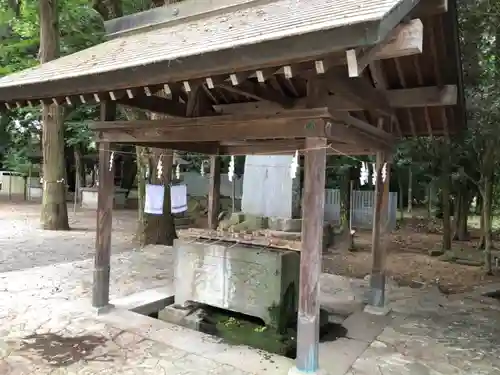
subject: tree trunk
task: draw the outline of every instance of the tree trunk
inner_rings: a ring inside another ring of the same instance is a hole
[[[460,241],[465,241],[469,239],[468,226],[468,219],[470,204],[470,195],[468,192],[468,186],[464,184],[460,184],[457,196],[457,200],[455,210],[454,220],[455,230],[454,239]]]
[[[442,199],[443,221],[443,250],[451,250],[451,241],[452,237],[451,228],[451,218],[450,199],[449,178],[445,178],[443,182],[442,191]]]
[[[349,234],[350,207],[350,193],[349,189],[350,183],[350,168],[348,168],[341,177],[340,188],[340,210],[341,230],[343,234]]]
[[[441,175],[442,201],[443,227],[443,250],[451,250],[452,239],[451,226],[451,218],[450,195],[450,163],[451,165],[449,150],[449,146],[445,140],[444,148],[443,146],[444,154],[442,160],[443,164],[442,177]]]
[[[74,148],[75,170],[75,203],[78,203],[80,200],[80,195],[79,193],[82,186],[82,181],[81,177],[82,175],[81,170],[82,168],[81,153],[77,145]]]
[[[479,216],[482,215],[482,207],[483,205],[482,200],[482,196],[481,194],[477,194],[476,197],[476,204],[475,208],[474,213]]]
[[[427,219],[431,219],[432,215],[433,205],[433,182],[432,180],[429,182],[428,189],[427,215]]]
[[[140,195],[140,210],[142,211],[139,215],[139,239],[142,246],[151,244],[172,246],[175,238],[177,238],[175,228],[174,219],[171,213],[170,192],[170,186],[172,179],[173,150],[152,149],[152,154],[149,159],[150,169],[149,179],[152,184],[163,184],[165,187],[165,193],[163,211],[163,215],[152,215],[143,212],[144,208],[144,195],[145,189],[141,188],[146,185],[141,182]],[[157,175],[157,167],[160,159],[162,163],[163,169],[161,179]],[[144,151],[142,154],[142,160],[144,160]]]
[[[408,205],[407,209],[410,214],[412,213],[413,193],[412,191],[413,183],[413,179],[411,166],[408,171],[409,175],[408,180]]]
[[[145,188],[147,181],[149,177],[149,160],[147,154],[149,150],[145,147],[137,146],[136,149],[137,177],[138,205],[138,216],[136,238],[140,244],[145,244],[144,226],[145,228],[145,215],[144,211],[145,203]]]
[[[478,249],[482,249],[481,250],[485,248],[485,225],[484,216],[485,218],[484,211],[484,199],[481,199],[480,218],[480,234],[481,232],[480,238],[478,244]]]
[[[105,21],[119,17],[123,16],[122,1],[120,0],[93,0],[92,5],[95,10],[102,16]]]
[[[486,274],[492,274],[492,256],[491,252],[493,248],[492,237],[492,222],[491,218],[492,210],[492,195],[493,185],[491,177],[484,178],[483,215],[484,227],[483,231],[484,233],[484,266]]]
[[[123,166],[123,177],[121,183],[121,188],[127,189],[127,196],[132,188],[138,174],[138,165],[135,158],[131,155],[126,155],[124,159]]]
[[[42,228],[46,230],[69,230],[69,226],[66,199],[66,190],[64,146],[64,129],[62,108],[53,104],[49,105],[45,104],[42,107],[42,134],[44,187],[43,192],[41,219]],[[40,62],[45,63],[58,57],[59,50],[58,0],[40,0]]]
[[[399,204],[400,220],[403,221],[404,219],[404,203],[403,188],[404,190],[403,184],[403,180],[400,172],[399,174],[398,172],[399,195]],[[410,189],[408,189],[408,193],[410,193]],[[410,198],[408,201],[409,204],[410,200]]]

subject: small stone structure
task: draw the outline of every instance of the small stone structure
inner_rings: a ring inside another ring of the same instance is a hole
[[[191,242],[177,239],[173,245],[176,253],[175,288],[175,303],[182,306],[189,302],[195,302],[229,310],[260,318],[268,325],[280,329],[296,319],[299,279],[300,257],[298,252],[273,249],[255,246],[248,246],[222,241],[200,241]]]
[[[98,188],[90,187],[80,188],[81,200],[81,207],[91,209],[97,209],[98,195]],[[114,201],[114,208],[125,208],[126,202],[126,197],[127,189],[115,188]]]

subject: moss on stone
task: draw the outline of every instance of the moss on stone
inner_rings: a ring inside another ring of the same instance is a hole
[[[296,344],[295,341],[297,333],[293,330],[288,330],[283,334],[278,333],[274,328],[258,324],[258,323],[233,317],[228,317],[226,314],[216,313],[211,315],[211,319],[215,324],[218,336],[233,345],[245,345],[272,353],[285,356],[294,356]]]

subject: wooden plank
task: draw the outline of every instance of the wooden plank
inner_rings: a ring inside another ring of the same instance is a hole
[[[390,107],[397,108],[412,108],[442,106],[451,106],[457,104],[458,90],[456,85],[445,85],[441,87],[432,86],[416,88],[389,90],[385,91]],[[284,110],[274,103],[262,101],[261,102],[239,103],[231,104],[215,105],[214,108],[218,113],[226,115],[232,114],[259,113],[276,113]],[[321,100],[317,105],[324,106],[336,111],[360,111],[366,109],[355,103],[337,95],[331,95]],[[302,98],[295,101],[294,109],[306,108],[306,98]]]
[[[452,106],[457,104],[458,90],[456,85],[444,85],[441,87],[435,86],[416,89],[410,89],[392,90],[388,91],[388,95],[390,102],[393,107],[400,108],[435,107],[436,106]]]
[[[211,155],[216,154],[219,147],[219,142],[139,142],[134,145],[140,146],[158,148],[189,152]]]
[[[323,224],[324,219],[326,154],[326,138],[307,138],[305,148],[310,150],[305,153],[305,171],[303,205],[302,236],[302,247],[300,267],[299,308],[298,316],[297,351],[296,366],[298,371],[302,373],[317,373],[319,366],[318,356],[319,340],[319,313],[320,309],[319,300],[319,281],[321,270],[322,242]]]
[[[107,141],[119,143],[145,144],[151,142],[213,142],[234,141],[244,139],[300,138],[311,136],[327,136],[325,120],[314,119],[315,120],[296,120],[285,122],[281,121],[279,122],[269,121],[258,124],[254,123],[238,123],[210,126],[176,127],[128,130],[124,129],[120,129],[105,131],[99,131],[97,137],[97,141]]]
[[[256,246],[261,246],[274,249],[281,250],[301,252],[301,241],[286,239],[276,235],[275,231],[265,230],[255,231],[251,233],[233,232],[205,229],[191,228],[185,232],[188,237],[193,238],[197,238],[203,240],[211,239],[217,241],[224,241],[241,244]]]
[[[221,116],[206,116],[190,118],[180,118],[153,120],[122,121],[102,122],[95,122],[88,124],[91,130],[99,131],[117,129],[146,129],[162,127],[183,127],[208,126],[241,123],[250,123],[248,122],[260,123],[266,121],[275,121],[304,120],[324,118],[329,118],[330,114],[327,107],[323,108],[288,110],[273,114],[250,113]]]
[[[377,54],[377,60],[388,59],[419,54],[423,52],[423,35],[424,29],[422,21],[419,19],[413,19],[407,24],[401,24],[401,27],[397,30],[396,34],[391,36],[388,41],[380,50]]]
[[[111,250],[112,215],[114,196],[114,177],[112,164],[110,168],[111,148],[109,142],[99,142],[99,176],[98,199],[96,235],[96,249],[93,278],[93,284],[92,305],[97,308],[104,308],[109,305],[110,264]],[[114,120],[116,115],[116,104],[113,102],[105,102],[101,104],[101,120],[106,121]]]
[[[221,161],[219,156],[211,156],[210,161],[210,175],[208,197],[208,225],[209,229],[216,229],[218,225],[218,218],[220,207],[220,192],[221,170]]]
[[[97,138],[101,141],[111,141],[119,143],[164,142],[221,141],[226,141],[248,139],[292,138],[301,138],[313,136],[321,136],[325,138],[327,129],[325,120],[331,117],[327,109],[289,111],[279,114],[236,115],[179,119],[177,118],[157,120],[125,121],[94,123],[90,125],[91,129],[97,131]]]

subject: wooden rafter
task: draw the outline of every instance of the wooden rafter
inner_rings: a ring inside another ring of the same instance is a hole
[[[401,67],[400,61],[398,59],[394,59],[397,75],[400,82],[401,86],[406,87],[406,80],[404,76],[404,73]],[[407,108],[406,111],[408,118],[410,126],[410,129],[413,136],[417,136],[413,115],[410,108]]]
[[[439,56],[436,39],[438,36],[440,40],[445,40],[443,33],[443,27],[440,19],[434,20],[431,24],[431,39],[430,43],[431,51],[433,59],[434,73],[436,78],[436,82],[439,87],[444,87],[444,82],[443,75],[441,69],[440,69],[442,62],[447,61],[446,56]],[[440,114],[441,120],[443,124],[444,135],[449,139],[449,134],[448,119],[445,108],[440,108]],[[438,29],[436,31],[436,23],[438,23]]]
[[[139,96],[132,98],[125,97],[117,100],[117,103],[123,105],[153,112],[165,114],[172,116],[179,117],[184,117],[186,114],[186,105],[177,101],[170,99],[162,98],[154,95],[152,96]]]
[[[416,108],[420,107],[449,106],[457,104],[458,88],[454,85],[446,85],[441,88],[435,86],[405,89],[387,90],[385,93],[391,107],[396,108]],[[224,114],[249,113],[255,112],[268,113],[279,112],[283,110],[282,107],[274,103],[262,101],[254,102],[214,105],[215,110],[219,113]],[[329,95],[321,99],[317,104],[319,106],[326,106],[337,111],[360,111],[366,109],[338,95]],[[306,98],[300,98],[295,101],[294,109],[306,108]]]
[[[252,99],[268,101],[280,104],[284,108],[289,108],[293,106],[293,100],[285,96],[273,88],[256,84],[250,81],[246,81],[236,86],[231,86],[226,84],[217,86],[229,92],[234,93],[245,96]]]
[[[360,77],[365,68],[371,63],[382,58],[390,58],[406,56],[421,53],[423,44],[423,24],[418,18],[407,24],[401,24],[392,30],[383,42],[379,43],[374,46],[359,52],[353,49],[347,51],[346,56],[348,68],[349,77]]]
[[[417,77],[417,81],[419,85],[423,85],[423,78],[422,73],[418,59],[415,55],[412,60],[413,60],[413,63]],[[431,121],[428,107],[424,107],[424,117],[427,127],[429,134],[432,134],[432,123]]]
[[[369,65],[371,75],[374,85],[377,89],[385,91],[385,95],[387,95],[388,84],[381,67],[381,61],[375,61]],[[390,121],[392,121],[396,126],[397,132],[400,137],[402,136],[402,132],[400,123],[394,111]],[[393,102],[391,104],[392,107],[395,107]]]

